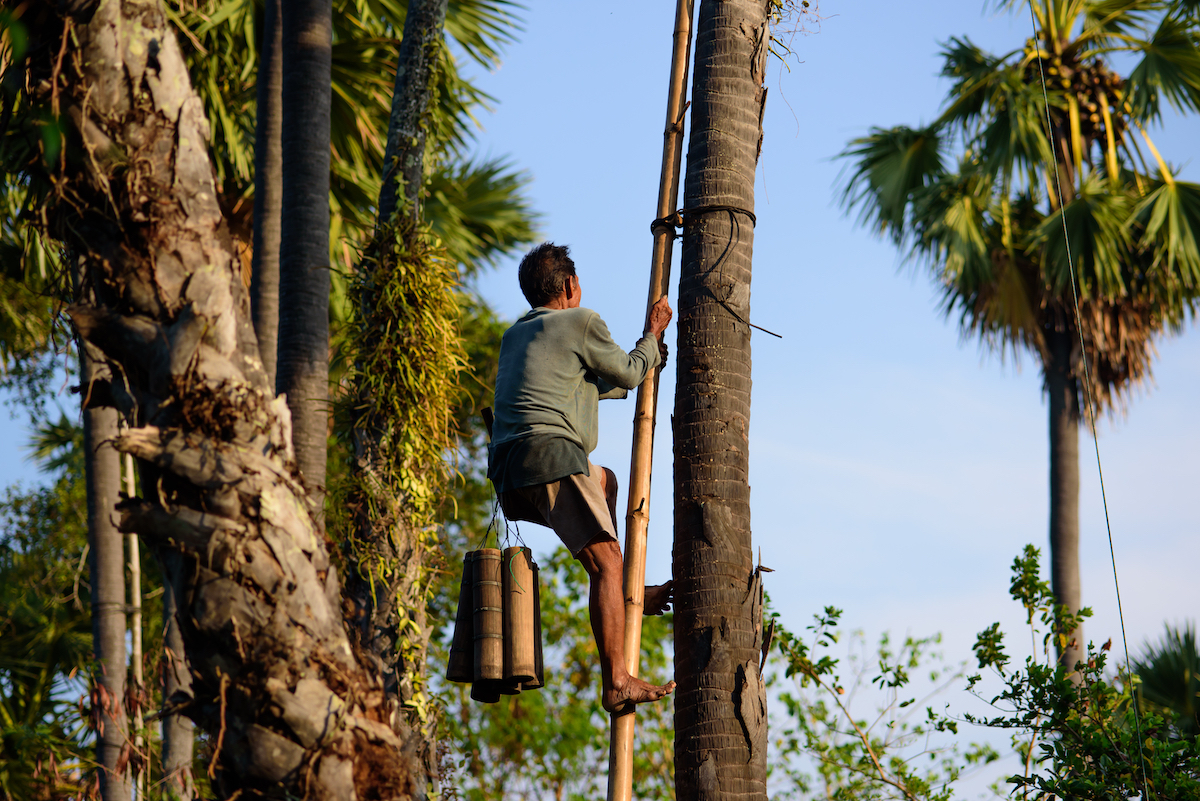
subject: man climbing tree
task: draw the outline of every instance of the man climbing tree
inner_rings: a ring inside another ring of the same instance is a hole
[[[676,583],[675,674],[680,684],[676,705],[676,793],[682,799],[766,798],[766,699],[760,672],[762,637],[761,589],[751,550],[748,472],[748,429],[750,409],[750,349],[749,302],[754,221],[754,180],[766,92],[762,84],[769,43],[768,0],[704,0],[697,23],[690,143],[685,179],[683,252],[679,296],[680,313],[675,416],[675,536],[673,575]]]
[[[552,528],[588,572],[590,580],[589,614],[601,661],[603,708],[612,713],[628,711],[634,704],[660,700],[674,690],[674,681],[657,687],[628,674],[624,654],[623,564],[617,537],[615,473],[592,464],[587,457],[597,444],[597,416],[599,399],[622,398],[667,357],[662,335],[673,315],[664,295],[651,310],[644,335],[629,354],[615,343],[598,314],[581,306],[581,286],[567,247],[544,243],[525,256],[519,268],[520,287],[533,308],[506,332],[501,343],[495,398],[495,425],[488,469],[507,519],[534,522]],[[661,614],[670,606],[671,583],[646,589],[645,614]]]

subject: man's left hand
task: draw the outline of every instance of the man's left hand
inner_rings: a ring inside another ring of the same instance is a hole
[[[661,615],[665,612],[670,611],[673,600],[673,581],[668,581],[663,585],[645,586],[643,608],[644,615]]]
[[[668,347],[663,339],[659,339],[658,346],[660,357],[660,367],[665,367],[669,353]]]

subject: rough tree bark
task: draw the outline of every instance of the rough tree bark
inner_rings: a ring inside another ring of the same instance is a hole
[[[271,386],[275,386],[278,340],[281,225],[282,203],[282,155],[281,142],[282,120],[282,53],[281,0],[265,0],[263,17],[263,37],[260,50],[260,64],[257,76],[257,94],[251,299],[253,322],[265,373]]]
[[[676,793],[680,799],[766,799],[766,694],[760,671],[762,639],[762,585],[752,557],[748,475],[748,438],[751,380],[749,309],[753,231],[754,178],[762,134],[761,118],[766,92],[762,84],[769,41],[766,0],[703,0],[697,20],[691,130],[685,183],[683,256],[680,280],[676,404],[673,418],[675,450],[675,538],[672,569],[675,581]]]
[[[315,508],[321,510],[324,498],[328,432],[329,298],[329,239],[330,123],[332,28],[330,0],[291,0],[282,6],[282,133],[282,190],[277,391],[286,394],[293,421],[292,437],[298,463]]]
[[[427,134],[427,115],[432,95],[432,79],[442,47],[443,31],[448,4],[447,0],[410,0],[398,59],[394,92],[384,159],[384,171],[379,202],[379,224],[388,224],[397,210],[397,198],[402,198],[410,219],[414,222],[420,220],[420,195],[424,182],[424,159]]]
[[[249,300],[219,207],[206,145],[209,130],[163,7],[157,0],[80,0],[65,19],[41,6],[33,36],[46,46],[33,50],[30,85],[35,101],[61,105],[78,145],[67,152],[48,216],[51,229],[78,257],[83,279],[80,300],[67,310],[81,337],[103,353],[115,377],[106,395],[132,426],[116,440],[117,449],[135,456],[157,475],[139,497],[120,504],[121,524],[161,553],[176,552],[183,565],[178,619],[193,675],[192,695],[175,694],[184,712],[210,733],[214,790],[223,799],[419,799],[424,791],[411,783],[415,765],[390,726],[398,710],[386,700],[379,674],[358,656],[342,625],[340,588],[292,454],[289,410],[266,380],[250,321]]]
[[[1074,613],[1082,607],[1079,560],[1079,498],[1080,484],[1079,461],[1079,430],[1081,419],[1079,383],[1073,372],[1072,356],[1080,345],[1074,326],[1062,326],[1062,330],[1046,331],[1045,384],[1049,402],[1049,481],[1050,487],[1049,518],[1049,534],[1052,590],[1058,602]],[[1059,648],[1059,660],[1071,671],[1083,656],[1084,634],[1080,625],[1066,648]]]
[[[108,373],[106,366],[93,361],[87,347],[81,345],[84,439],[92,619],[94,652],[98,667],[94,680],[93,697],[93,724],[97,730],[96,756],[102,801],[130,801],[131,785],[128,769],[129,728],[125,706],[126,662],[125,636],[126,632],[124,550],[123,536],[118,528],[116,508],[121,487],[120,456],[113,445],[118,433],[118,414],[111,408],[89,408],[92,398],[90,390],[103,383]]]

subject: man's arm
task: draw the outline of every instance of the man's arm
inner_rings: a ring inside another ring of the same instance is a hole
[[[602,319],[594,314],[590,317],[584,338],[583,357],[585,366],[611,387],[616,388],[631,389],[640,384],[654,367],[661,362],[660,338],[671,318],[672,312],[664,295],[652,308],[647,321],[646,331],[633,350],[627,353],[614,341]],[[606,393],[605,387],[601,386],[602,397],[620,397],[616,392]]]

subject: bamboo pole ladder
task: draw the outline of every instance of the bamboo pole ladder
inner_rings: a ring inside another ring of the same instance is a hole
[[[626,613],[624,641],[626,668],[633,677],[638,676],[644,595],[645,563],[654,430],[660,369],[655,369],[638,388],[635,410],[631,466],[626,523],[625,556],[623,577]],[[659,220],[673,215],[677,208],[683,140],[683,124],[691,43],[694,0],[677,0],[661,172],[656,216]],[[607,801],[632,801],[632,756],[635,714],[630,712],[612,717],[608,790]],[[657,225],[653,230],[653,244],[647,313],[656,301],[668,292],[674,231]]]

